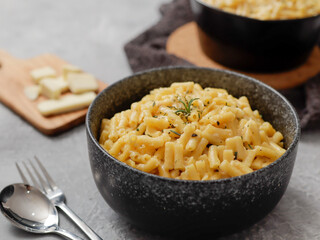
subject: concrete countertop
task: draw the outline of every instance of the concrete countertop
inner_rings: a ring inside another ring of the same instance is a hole
[[[145,29],[158,21],[159,17],[158,6],[170,0],[119,0],[115,1],[105,0],[84,0],[80,1],[72,0],[65,1],[33,0],[28,1],[2,0],[0,10],[0,48],[19,58],[30,58],[47,52],[55,54],[69,62],[82,68],[109,84],[114,82],[131,73],[123,49],[123,45]],[[55,137],[49,137],[40,133],[8,108],[0,104],[0,189],[14,182],[21,182],[15,166],[15,162],[20,162],[37,155],[49,169],[51,175],[66,194],[69,206],[90,226],[104,239],[117,240],[131,239],[160,240],[165,239],[158,236],[151,235],[135,228],[124,221],[108,206],[100,195],[94,183],[89,164],[86,145],[85,126],[81,125]],[[295,168],[288,188],[283,198],[274,210],[265,218],[254,226],[239,233],[220,239],[282,239],[299,240],[320,239],[320,156],[320,130],[303,132],[299,148]],[[62,239],[57,235],[37,235],[24,232],[14,227],[1,215],[0,220],[0,240],[35,239]],[[65,216],[61,215],[60,225],[64,228],[79,235],[85,237]]]

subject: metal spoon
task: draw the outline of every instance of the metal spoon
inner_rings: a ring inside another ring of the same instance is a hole
[[[26,231],[36,233],[55,233],[71,240],[81,240],[81,238],[60,228],[58,225],[59,220],[58,213],[55,207],[41,191],[31,186],[23,184],[14,184],[8,186],[1,191],[0,196],[0,208],[3,214],[17,227]]]

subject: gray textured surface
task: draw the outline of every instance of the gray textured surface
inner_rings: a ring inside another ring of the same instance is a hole
[[[169,0],[118,0],[80,1],[70,0],[66,1],[32,0],[28,1],[8,0],[2,0],[0,11],[0,48],[6,50],[16,57],[25,58],[33,57],[46,52],[51,52],[95,75],[107,83],[112,83],[125,76],[129,75],[130,71],[122,48],[123,44],[152,24],[156,22],[159,17],[157,7],[162,3]],[[118,240],[131,239],[164,240],[156,236],[149,235],[134,228],[118,217],[106,204],[96,189],[91,173],[87,154],[85,131],[84,124],[56,137],[47,137],[38,132],[10,110],[4,106],[0,104],[0,130],[1,134],[0,151],[0,189],[11,183],[20,181],[14,165],[15,161],[21,161],[31,157],[35,154],[50,168],[50,173],[64,190],[67,196],[69,206],[105,239]],[[304,133],[301,140],[294,172],[287,191],[282,199],[273,212],[253,227],[235,235],[222,239],[297,239],[320,239],[320,186],[320,130]],[[11,226],[4,217],[0,215],[0,240],[30,239],[62,239],[56,236],[40,236],[23,232]],[[71,231],[81,235],[80,231],[62,215],[61,220],[61,226]]]

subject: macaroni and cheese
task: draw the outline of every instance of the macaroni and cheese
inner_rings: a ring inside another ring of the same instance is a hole
[[[264,20],[274,20],[295,19],[309,17],[314,16],[320,14],[320,0],[202,0],[202,1],[225,11],[233,13],[238,15]]]
[[[236,98],[230,95],[225,89],[207,88],[203,89],[200,85],[192,82],[185,82],[181,83],[173,83],[170,87],[153,90],[140,101],[132,104],[130,109],[116,114],[110,119],[102,119],[101,130],[99,142],[101,146],[117,159],[133,167],[143,171],[165,177],[188,180],[210,180],[233,177],[249,173],[266,166],[276,160],[286,151],[283,147],[283,135],[274,129],[269,122],[264,122],[261,116],[257,110],[252,110],[246,96]]]

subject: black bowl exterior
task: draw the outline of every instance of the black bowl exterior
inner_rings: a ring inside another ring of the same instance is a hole
[[[260,220],[274,208],[284,193],[289,182],[295,160],[300,131],[297,116],[291,105],[278,93],[260,82],[241,75],[225,71],[195,68],[168,68],[155,70],[137,74],[116,83],[100,93],[90,107],[86,118],[88,149],[92,171],[97,187],[108,204],[117,212],[133,224],[145,229],[175,236],[198,236],[202,234],[212,234],[216,236],[233,232],[247,227]],[[154,88],[168,86],[173,82],[180,82],[183,81],[192,81],[200,83],[204,87],[218,87],[227,89],[229,93],[238,97],[246,94],[254,109],[258,108],[265,119],[269,121],[280,131],[284,134],[285,144],[288,149],[282,157],[267,167],[252,173],[238,177],[213,181],[187,181],[164,178],[139,171],[117,160],[108,154],[98,143],[100,123],[104,117],[111,117],[116,113],[129,107],[132,102],[138,100]]]
[[[191,6],[198,26],[198,30],[201,46],[205,54],[214,60],[226,66],[238,69],[250,71],[263,72],[281,71],[293,68],[305,62],[314,47],[317,43],[320,35],[320,15],[301,19],[287,20],[278,20],[266,21],[240,16],[220,10],[210,6],[198,0],[190,0]]]

